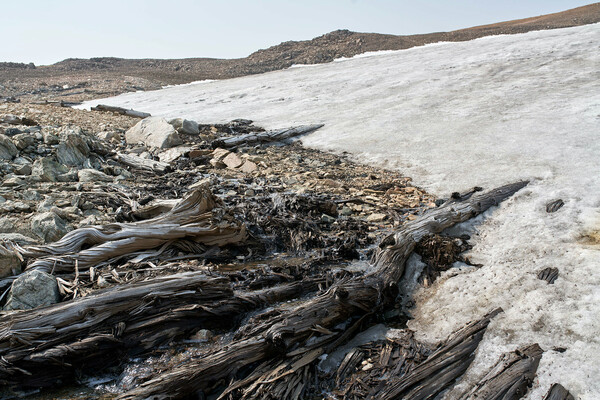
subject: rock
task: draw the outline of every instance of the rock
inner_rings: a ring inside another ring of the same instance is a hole
[[[77,171],[69,171],[69,172],[56,176],[56,181],[61,182],[74,182],[78,181],[78,175]]]
[[[57,176],[68,172],[68,170],[65,166],[58,163],[49,157],[45,157],[36,160],[33,164],[32,173],[33,176],[37,176],[44,182],[57,182]]]
[[[113,177],[112,177],[94,169],[82,169],[77,172],[78,178],[80,182],[113,182]]]
[[[387,215],[386,214],[378,213],[373,213],[366,218],[366,221],[371,222],[380,222],[384,221],[387,217]]]
[[[16,175],[25,176],[31,175],[32,171],[32,166],[29,164],[25,164],[21,165],[16,165],[14,169],[14,172]]]
[[[31,309],[60,302],[60,294],[57,281],[55,277],[45,272],[33,269],[24,273],[13,282],[4,309],[8,310]]]
[[[119,133],[111,131],[104,131],[96,134],[96,136],[100,139],[107,141],[120,141],[120,137]]]
[[[238,169],[241,170],[243,172],[247,173],[251,173],[257,170],[258,169],[257,164],[254,163],[254,162],[247,160],[246,160],[242,166]]]
[[[31,211],[31,207],[27,204],[20,201],[9,201],[0,205],[0,209],[4,212],[26,212]]]
[[[21,272],[21,261],[15,252],[12,251],[1,245],[0,246],[0,278],[4,278],[10,276],[15,275]]]
[[[86,142],[78,135],[74,133],[70,133],[59,145],[56,152],[56,155],[59,162],[65,165],[72,166],[81,166],[88,157],[90,153],[90,149]]]
[[[345,206],[340,210],[340,215],[344,216],[348,216],[352,215],[353,212],[352,211],[349,207]]]
[[[43,140],[45,144],[50,145],[55,145],[59,143],[60,141],[60,139],[56,136],[48,132],[44,132],[43,135]]]
[[[36,140],[34,136],[30,134],[26,133],[22,133],[12,137],[13,144],[15,145],[18,150],[23,150],[30,146],[34,144]]]
[[[239,157],[236,153],[230,153],[221,161],[228,167],[226,168],[235,169],[243,165],[244,161],[244,160]]]
[[[65,221],[59,217],[55,212],[45,212],[44,213],[38,214],[33,217],[31,221],[31,231],[46,242],[53,242],[58,240],[64,236],[69,230]]]
[[[4,187],[14,187],[19,186],[25,183],[21,178],[14,176],[7,176],[2,183],[3,188]]]
[[[170,163],[191,150],[191,147],[187,146],[177,146],[162,152],[158,155],[160,161]]]
[[[189,152],[189,158],[193,159],[198,158],[199,158],[210,155],[212,152],[211,150],[205,149],[194,149]]]
[[[244,195],[248,197],[252,197],[255,196],[255,191],[252,189],[247,189],[246,191],[245,189]]]
[[[330,224],[334,222],[335,222],[336,219],[333,217],[326,214],[322,214],[321,219],[322,222]]]
[[[18,151],[17,147],[14,144],[7,135],[0,134],[0,159],[7,160],[11,160],[17,155]]]
[[[213,338],[214,334],[210,331],[205,329],[201,329],[189,338],[192,340],[201,341],[203,341],[201,342],[208,341]]]
[[[11,233],[0,233],[0,242],[5,241],[10,241],[16,243],[20,245],[31,245],[36,244],[36,240],[34,240],[34,239],[19,233],[9,232]]]
[[[177,132],[165,119],[157,117],[148,117],[139,122],[127,131],[125,137],[128,144],[137,144],[141,143],[151,147],[168,148],[176,146],[183,143]]]
[[[169,122],[178,132],[183,134],[198,135],[199,133],[199,125],[197,122],[190,120],[180,118],[176,118],[169,121]]]

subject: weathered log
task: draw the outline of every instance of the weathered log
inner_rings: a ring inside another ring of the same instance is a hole
[[[379,310],[388,302],[393,301],[397,294],[397,284],[403,274],[405,263],[418,241],[426,234],[435,233],[471,218],[512,195],[528,183],[519,182],[476,195],[455,199],[414,221],[408,223],[397,233],[384,241],[375,260],[375,271],[365,276],[343,280],[334,284],[328,291],[309,300],[290,310],[275,310],[266,317],[248,323],[246,327],[237,333],[231,349],[218,351],[206,358],[185,363],[165,374],[149,381],[119,398],[128,399],[162,398],[168,393],[169,398],[181,398],[198,391],[211,389],[216,382],[229,377],[232,371],[227,365],[232,362],[238,369],[277,354],[300,358],[309,357],[313,361],[327,348],[334,348],[348,337],[341,324],[355,318],[360,318]],[[278,379],[287,374],[293,363],[282,363],[282,369],[270,379]],[[445,371],[444,379],[448,381],[457,377],[457,369]],[[247,352],[245,343],[250,343],[261,356]],[[198,373],[209,369],[211,373]]]
[[[81,228],[68,233],[59,241],[47,245],[22,247],[13,245],[23,258],[34,260],[26,269],[40,269],[46,272],[62,273],[73,272],[76,264],[81,271],[115,258],[124,256],[137,251],[156,248],[172,241],[185,238],[207,246],[222,245],[241,242],[245,239],[246,233],[244,225],[230,217],[220,208],[218,199],[213,196],[207,185],[203,185],[188,194],[174,207],[167,213],[154,218],[133,223],[119,223]]]
[[[117,160],[123,164],[136,169],[157,173],[164,173],[170,171],[170,166],[167,162],[162,162],[127,154],[118,153],[116,156]]]
[[[551,386],[549,391],[546,395],[543,400],[575,400],[574,396],[566,389],[561,385],[556,383]]]
[[[388,377],[383,383],[370,394],[369,399],[396,399],[400,398],[413,399],[432,399],[453,383],[459,377],[463,375],[474,359],[476,350],[492,318],[503,310],[497,309],[478,321],[469,324],[457,332],[444,343],[420,365],[405,375]]]
[[[131,109],[127,109],[120,107],[105,105],[99,104],[96,106],[91,108],[92,111],[100,111],[117,113],[123,115],[139,118],[143,119],[152,115],[148,113],[137,111]]]
[[[377,269],[375,273],[383,277],[387,285],[395,285],[403,275],[405,262],[413,251],[417,243],[426,235],[440,232],[458,223],[463,222],[480,214],[493,206],[497,205],[527,185],[527,180],[502,186],[487,192],[472,192],[464,196],[456,196],[441,206],[428,212],[420,218],[405,224],[396,232],[383,239],[374,254],[373,263]]]
[[[534,380],[543,351],[538,344],[533,344],[503,355],[497,363],[469,393],[460,398],[463,400],[477,400],[481,399],[498,400],[516,400],[524,397]]]
[[[323,124],[315,124],[282,129],[263,132],[252,133],[236,136],[221,138],[212,142],[212,148],[231,148],[244,145],[251,146],[264,143],[275,142],[310,133],[324,126]]]
[[[35,387],[55,385],[81,369],[96,369],[117,363],[125,356],[137,355],[191,333],[198,328],[215,329],[231,328],[243,313],[278,302],[292,299],[315,290],[324,282],[319,279],[310,279],[252,292],[234,292],[227,278],[206,275],[200,272],[188,272],[112,288],[85,297],[26,312],[11,313],[0,318],[0,383]]]

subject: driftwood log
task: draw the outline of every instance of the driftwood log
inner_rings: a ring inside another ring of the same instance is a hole
[[[366,276],[339,280],[324,293],[306,301],[291,309],[277,309],[251,320],[235,336],[233,341],[228,347],[176,367],[148,381],[118,398],[123,399],[145,399],[182,398],[200,392],[208,393],[234,376],[239,370],[259,362],[268,363],[274,368],[253,382],[243,380],[241,384],[233,384],[238,390],[247,385],[244,398],[252,398],[253,394],[264,393],[263,385],[269,385],[281,379],[294,379],[295,384],[281,398],[300,398],[304,386],[298,386],[302,381],[297,375],[303,367],[310,365],[321,355],[349,339],[362,319],[380,310],[395,299],[398,293],[398,283],[403,274],[405,263],[418,241],[425,235],[438,232],[473,217],[498,204],[525,186],[528,182],[518,182],[486,192],[478,193],[473,192],[454,198],[416,220],[405,224],[397,233],[388,237],[380,246],[374,260],[375,270]],[[443,371],[449,382],[460,375],[453,371]]]
[[[470,400],[489,399],[516,400],[524,397],[534,380],[543,351],[538,344],[534,344],[516,350],[512,352],[502,355],[498,362],[470,392],[461,398],[461,400]]]
[[[112,106],[100,104],[96,106],[91,108],[92,111],[100,111],[117,113],[123,115],[139,118],[143,119],[152,115],[149,113],[141,112],[130,109],[126,109],[121,107]]]
[[[144,158],[132,155],[118,153],[116,156],[117,161],[121,162],[122,164],[126,165],[135,169],[157,173],[167,173],[170,169],[170,165],[167,163]]]
[[[154,218],[133,223],[115,223],[107,225],[80,228],[70,232],[57,242],[47,245],[22,247],[15,245],[16,249],[23,258],[34,260],[26,269],[40,269],[46,272],[63,273],[73,273],[76,265],[82,271],[110,260],[144,250],[154,249],[179,239],[185,239],[207,246],[220,246],[243,241],[247,237],[244,225],[232,218],[221,208],[218,199],[213,196],[207,185],[203,185],[188,194],[168,212]]]
[[[247,146],[251,146],[264,143],[275,142],[310,133],[324,126],[323,124],[315,124],[282,129],[263,132],[251,133],[242,135],[223,138],[218,139],[212,142],[213,148],[232,148],[244,145]]]
[[[323,283],[323,279],[309,279],[251,292],[234,292],[228,278],[206,275],[202,272],[188,272],[115,287],[81,298],[26,312],[13,313],[0,317],[0,384],[38,387],[55,385],[81,371],[93,371],[119,362],[125,357],[139,354],[190,334],[197,329],[230,329],[243,313],[278,302],[289,300],[314,291]]]
[[[443,344],[420,365],[405,375],[388,377],[382,384],[371,393],[369,399],[432,399],[448,387],[465,372],[472,362],[475,356],[475,352],[492,318],[502,310],[497,309],[480,320],[472,323],[457,332]]]

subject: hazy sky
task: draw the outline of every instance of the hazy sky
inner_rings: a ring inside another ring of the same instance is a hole
[[[564,0],[316,0],[214,0],[210,1],[168,0],[0,0],[0,36],[3,40],[0,49],[0,61],[33,62],[38,65],[53,63],[70,57],[85,58],[104,56],[132,58],[170,58],[203,57],[229,58],[244,57],[254,51],[289,40],[306,40],[337,29],[349,29],[354,31],[399,34],[423,33],[452,30],[478,25],[556,12],[592,3],[588,1]]]

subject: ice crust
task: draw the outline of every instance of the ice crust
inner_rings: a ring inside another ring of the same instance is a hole
[[[554,382],[560,382],[581,400],[600,400],[600,167],[600,24],[579,27],[484,38],[462,43],[443,43],[325,64],[227,80],[207,82],[89,102],[86,106],[102,103],[150,112],[154,115],[194,119],[201,123],[224,122],[237,118],[248,118],[269,129],[308,123],[325,123],[325,127],[303,139],[305,145],[337,152],[348,151],[358,160],[400,170],[420,185],[441,196],[477,185],[488,188],[516,180],[531,179],[530,185],[487,215],[482,224],[476,227],[470,259],[485,266],[446,274],[430,288],[417,290],[411,326],[422,340],[439,341],[466,323],[499,306],[505,310],[490,325],[471,369],[447,398],[452,398],[489,368],[502,353],[536,341],[545,350],[534,386],[527,399],[540,399]],[[558,267],[561,275],[552,286],[536,278],[536,272],[546,267]],[[554,214],[545,213],[545,203],[556,198],[564,199],[565,206]],[[563,353],[551,350],[557,347],[567,348]]]

